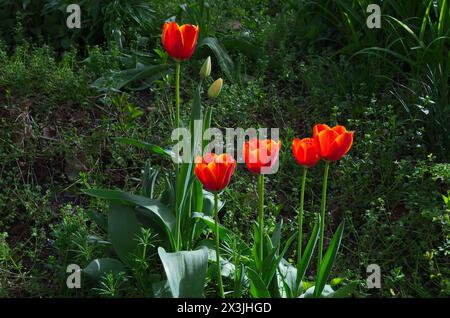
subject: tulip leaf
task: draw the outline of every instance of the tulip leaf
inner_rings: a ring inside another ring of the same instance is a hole
[[[327,297],[332,298],[346,298],[350,296],[358,285],[360,283],[357,281],[353,281],[328,295]]]
[[[297,264],[297,285],[300,290],[301,285],[301,281],[303,280],[305,274],[313,255],[314,250],[318,240],[319,236],[320,223],[320,219],[318,219],[312,231],[310,238],[304,251],[301,259],[300,264]]]
[[[216,38],[206,37],[199,43],[198,48],[200,51],[204,47],[209,48],[214,54],[222,70],[230,81],[234,81],[234,75],[235,73],[234,64],[231,58],[226,51],[220,44]]]
[[[130,258],[130,254],[136,251],[138,243],[136,239],[141,231],[141,226],[136,218],[135,213],[132,207],[113,202],[110,202],[110,207],[108,215],[108,235],[116,253],[122,261],[128,265],[132,263]]]
[[[154,200],[141,196],[132,194],[118,190],[93,189],[89,189],[84,191],[87,194],[99,198],[108,200],[112,202],[118,202],[125,205],[133,207],[137,206],[141,207],[140,214],[154,220],[153,216],[155,216],[165,231],[172,245],[174,244],[173,239],[173,233],[176,220],[171,210],[158,200]]]
[[[206,215],[211,216],[213,216],[214,210],[214,194],[208,191],[204,190],[203,191],[203,208],[202,212]],[[225,204],[225,202],[219,199],[218,204],[218,212],[222,209]],[[195,211],[199,211],[201,210],[197,210]]]
[[[126,272],[126,269],[123,263],[116,259],[110,258],[98,258],[100,259],[95,259],[88,264],[83,270],[82,268],[82,273],[92,279],[97,280],[101,278],[102,276],[111,272],[115,274],[122,272]]]
[[[197,248],[202,248],[204,247],[208,249],[208,258],[211,263],[216,263],[217,257],[216,259],[215,242],[214,240],[203,240],[198,244]],[[233,274],[234,276],[235,269],[235,265],[225,258],[221,256],[218,257],[220,257],[221,269],[221,275],[224,277],[232,277]],[[217,269],[214,265],[213,270]]]
[[[159,170],[157,169],[152,169],[149,164],[148,161],[145,166],[145,167],[142,179],[142,188],[141,193],[142,195],[151,199],[154,199],[154,193],[155,185],[159,175]]]
[[[172,295],[169,283],[167,280],[162,280],[164,281],[159,281],[152,284],[152,290],[154,294],[155,298],[170,298],[173,296]]]
[[[297,269],[288,262],[283,258],[280,262],[278,268],[278,273],[279,273],[278,277],[283,285],[283,287],[280,291],[281,297],[286,298],[293,298],[297,297],[298,293],[296,292],[298,288],[297,287]]]
[[[170,210],[163,204],[159,201],[150,199],[142,196],[136,195],[122,191],[118,190],[94,189],[90,189],[83,191],[87,194],[95,197],[112,201],[116,201],[130,206],[139,206],[154,213],[168,228],[172,230],[174,226],[175,222],[175,218]]]
[[[226,236],[236,238],[237,241],[241,247],[241,252],[242,250],[243,255],[250,255],[251,251],[251,250],[247,244],[239,237],[233,232],[227,229],[220,224],[219,225],[219,236],[221,240],[224,240],[228,237]],[[194,212],[192,217],[197,218],[201,220],[213,231],[215,230],[215,222],[213,218],[202,213],[196,212]]]
[[[332,267],[337,255],[340,245],[343,234],[344,226],[344,221],[339,226],[330,243],[323,259],[318,270],[316,282],[316,288],[314,291],[314,296],[316,297],[322,294],[322,291],[329,276]]]
[[[232,36],[234,37],[226,37],[220,42],[222,42],[224,47],[231,52],[237,52],[242,53],[248,57],[252,58],[253,59],[257,59],[261,54],[261,49],[256,45],[252,43],[244,37],[238,37]]]
[[[114,72],[98,79],[90,85],[94,88],[98,90],[107,90],[111,89],[118,90],[131,83],[137,81],[144,80],[148,83],[150,83],[161,78],[168,73],[169,69],[168,65],[163,64],[161,65],[155,65],[139,66],[135,68]]]
[[[270,298],[270,294],[264,282],[258,273],[251,268],[249,266],[247,269],[247,276],[250,282],[250,291],[251,295],[255,298]]]
[[[206,247],[195,251],[184,251],[173,253],[167,253],[163,248],[159,247],[158,252],[165,271],[172,295],[174,298],[203,297],[203,293],[208,263],[208,252]]]
[[[315,286],[312,286],[306,290],[304,294],[303,294],[298,298],[314,298],[318,297],[315,292]],[[319,297],[324,298],[326,298],[330,296],[334,291],[330,285],[325,285],[322,289],[321,293],[320,293]]]
[[[273,248],[269,253],[264,259],[262,267],[263,269],[263,280],[267,283],[271,282],[280,262],[283,258],[293,241],[296,237],[296,233],[294,233],[286,242],[283,249],[279,255],[277,255],[278,253],[278,248]]]
[[[174,152],[168,149],[163,149],[162,147],[142,141],[136,139],[130,138],[117,137],[113,139],[119,143],[131,145],[142,149],[147,150],[156,154],[159,154],[175,160],[175,156]]]

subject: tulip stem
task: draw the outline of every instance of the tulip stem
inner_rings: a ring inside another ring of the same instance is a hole
[[[176,62],[176,113],[175,124],[176,128],[179,128],[180,126],[180,73],[181,69],[179,61],[177,64]]]
[[[321,223],[320,230],[320,239],[319,248],[318,267],[318,271],[322,262],[323,246],[324,242],[324,238],[325,216],[326,199],[327,191],[327,182],[328,178],[329,166],[330,165],[329,161],[326,161],[323,179],[322,195],[321,206],[320,225]]]
[[[301,189],[300,200],[300,204],[298,216],[298,239],[297,260],[297,270],[299,270],[302,256],[302,233],[303,221],[304,203],[304,199],[305,187],[307,172],[308,171],[306,167],[304,167],[302,178]]]
[[[217,274],[219,290],[220,298],[225,298],[224,296],[224,292],[222,279],[221,270],[220,260],[219,241],[219,230],[218,209],[218,193],[214,191],[214,206],[215,228],[215,234],[216,256]]]
[[[263,212],[264,204],[264,175],[259,173],[258,178],[258,197],[259,201],[258,208],[259,232],[260,236],[259,238],[260,244],[260,248],[259,252],[261,264],[261,271],[262,269],[263,258],[264,244],[264,210]]]
[[[182,245],[181,238],[181,208],[179,205],[179,194],[178,192],[180,180],[179,179],[179,166],[178,161],[175,168],[176,176],[175,202],[176,216],[176,243],[175,241],[177,251],[181,250]],[[180,64],[178,61],[176,64],[176,84],[175,82],[176,107],[175,128],[178,129],[180,128]]]

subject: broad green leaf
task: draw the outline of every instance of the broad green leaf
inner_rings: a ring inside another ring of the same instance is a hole
[[[208,263],[208,252],[206,248],[193,251],[184,251],[173,253],[167,253],[162,247],[158,248],[158,253],[162,262],[172,294],[173,298],[194,298],[203,297],[203,293]]]
[[[220,224],[219,225],[219,236],[221,240],[226,240],[227,236],[236,238],[238,243],[241,247],[243,255],[249,255],[251,254],[251,250],[247,244],[239,237],[233,232],[227,229]],[[197,212],[194,212],[192,217],[200,219],[203,223],[204,222],[213,232],[215,228],[215,224],[214,220],[209,216],[206,216],[205,214]]]
[[[230,81],[234,81],[234,75],[235,73],[234,64],[232,60],[224,48],[221,46],[216,38],[206,37],[201,42],[198,46],[198,51],[206,47],[210,49],[214,54],[222,70]]]
[[[315,292],[315,286],[312,286],[306,290],[304,294],[303,294],[298,298],[314,298],[318,297]],[[320,295],[321,298],[325,298],[332,294],[334,291],[330,285],[325,285],[322,289],[322,291]]]
[[[310,238],[306,247],[302,255],[301,261],[300,264],[297,264],[297,286],[300,287],[301,281],[302,281],[308,267],[312,258],[315,247],[319,237],[320,219],[318,219],[312,231]]]
[[[314,292],[314,294],[316,297],[321,294],[330,273],[338,252],[343,234],[344,226],[344,222],[339,225],[339,226],[330,243],[323,259],[319,267],[315,286],[317,287]]]
[[[277,223],[274,231],[271,238],[272,245],[276,248],[279,246],[281,238],[281,231],[283,223],[283,220],[279,220],[281,221]]]
[[[269,298],[271,297],[269,292],[267,288],[259,274],[251,268],[247,268],[247,276],[250,282],[250,292],[253,298]]]
[[[294,233],[286,242],[283,249],[279,255],[278,254],[277,248],[273,248],[274,253],[271,252],[267,257],[265,257],[263,265],[263,280],[268,283],[273,280],[274,274],[275,274],[279,264],[283,258],[293,241],[296,237],[296,233]]]
[[[110,202],[110,207],[108,215],[108,236],[117,254],[122,261],[127,264],[131,264],[130,254],[136,251],[138,242],[136,240],[141,231],[141,226],[137,219],[133,208],[131,207],[113,202]]]
[[[175,156],[174,152],[171,150],[162,148],[162,147],[132,138],[117,137],[113,139],[120,143],[134,146],[142,149],[147,150],[156,154],[162,155],[166,157],[170,158],[174,160]]]
[[[212,108],[211,106],[207,108],[204,118],[203,129],[203,131],[205,131],[210,128],[211,124],[213,107]],[[202,145],[202,150],[203,148],[204,150],[208,143],[208,140],[203,140]]]
[[[111,272],[115,274],[122,272],[126,272],[126,269],[123,263],[116,259],[108,258],[98,258],[100,259],[95,259],[88,264],[83,270],[82,268],[82,273],[92,279],[96,280],[100,279],[103,275]]]
[[[204,190],[203,191],[203,209],[202,211],[204,214],[212,217],[214,212],[214,194],[208,191]],[[219,199],[218,204],[218,212],[222,209],[225,204],[225,202]],[[194,210],[197,211],[201,211],[199,210]]]
[[[172,295],[169,283],[167,280],[163,280],[152,284],[152,288],[155,298],[170,298],[173,296]]]
[[[211,263],[216,263],[217,257],[216,259],[215,242],[212,240],[203,240],[198,244],[197,249],[199,248],[203,248],[204,247],[208,249],[208,258]],[[221,273],[222,277],[229,277],[233,275],[235,270],[235,265],[220,255]],[[216,266],[214,266],[213,269],[216,269]]]
[[[358,285],[360,283],[357,281],[353,281],[344,286],[328,295],[327,297],[334,298],[346,298],[350,296],[352,296],[351,295]]]
[[[195,211],[203,211],[204,198],[203,194],[203,190],[201,182],[197,179],[195,179],[193,186],[193,192],[192,201],[193,199],[192,210]]]
[[[89,210],[88,215],[99,227],[105,231],[107,231],[107,216],[101,213],[94,211],[90,211]]]
[[[149,211],[154,214],[171,230],[174,228],[175,222],[175,218],[172,212],[163,204],[159,201],[150,199],[142,196],[136,195],[118,190],[93,189],[90,189],[83,191],[87,194],[99,198],[107,200],[119,202],[126,205],[131,206],[139,206]]]
[[[121,71],[114,72],[98,79],[90,86],[98,90],[106,90],[111,89],[119,90],[125,86],[136,81],[144,80],[147,82],[152,82],[161,78],[168,73],[169,69],[168,65],[152,65],[148,66],[139,66],[135,68]]]
[[[278,266],[278,275],[277,275],[279,282],[278,284],[283,286],[280,291],[281,297],[286,298],[290,298],[297,297],[298,292],[297,291],[297,269],[288,262],[283,258],[280,262]]]
[[[237,52],[242,53],[247,56],[253,59],[257,59],[261,54],[261,50],[259,47],[252,43],[244,37],[237,37],[233,36],[233,37],[224,38],[222,41],[223,44],[226,49],[231,52]]]
[[[152,169],[149,164],[148,161],[145,166],[144,172],[142,178],[142,189],[141,191],[142,195],[151,199],[154,199],[154,191],[156,182],[158,178],[159,173],[159,169]]]

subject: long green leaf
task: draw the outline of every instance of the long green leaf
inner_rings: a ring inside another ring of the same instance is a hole
[[[171,291],[174,298],[194,298],[203,297],[203,293],[208,263],[208,252],[206,248],[193,251],[184,251],[173,253],[167,253],[162,247],[158,248],[158,253],[163,264],[164,268]]]
[[[209,48],[214,54],[222,70],[230,81],[234,81],[234,75],[235,73],[234,64],[232,60],[224,48],[220,44],[216,38],[207,37],[202,40],[202,42],[198,44],[198,49],[201,49],[205,47]]]
[[[122,191],[118,190],[94,189],[88,189],[83,192],[89,195],[99,198],[112,201],[117,201],[130,206],[139,206],[148,210],[155,214],[168,228],[172,230],[175,223],[175,219],[173,213],[163,204],[160,201],[147,198],[142,196],[136,195]]]
[[[88,264],[83,270],[82,268],[82,273],[91,278],[95,280],[99,280],[102,276],[111,272],[115,274],[122,272],[126,272],[126,269],[123,263],[116,259],[108,258],[98,258],[100,259],[95,259]]]
[[[119,143],[131,145],[139,148],[153,152],[153,153],[162,155],[169,158],[173,159],[175,158],[175,154],[171,150],[167,149],[163,149],[162,147],[132,138],[117,137],[113,139]]]
[[[326,253],[324,257],[318,270],[317,278],[315,287],[314,292],[314,296],[317,297],[321,294],[324,287],[328,278],[337,255],[340,245],[343,234],[344,226],[344,221],[339,226],[330,243]]]
[[[136,81],[142,80],[146,80],[148,82],[152,82],[156,80],[161,78],[168,73],[169,69],[168,65],[152,65],[148,66],[139,66],[136,68],[115,72],[104,77],[97,79],[91,86],[96,89],[101,90],[106,90],[112,88],[116,90],[119,90],[125,86]]]
[[[320,221],[321,220],[317,220],[315,225],[312,231],[311,235],[304,252],[300,261],[300,264],[297,264],[297,286],[300,287],[300,285],[303,279],[310,262],[312,258],[315,247],[319,237]]]
[[[137,238],[141,231],[141,226],[136,218],[135,213],[132,207],[124,205],[114,202],[110,202],[110,207],[108,215],[108,237],[113,246],[115,251],[121,260],[128,265],[132,264],[131,254],[136,252],[138,243]]]
[[[264,282],[258,273],[251,268],[246,269],[248,279],[249,277],[250,283],[250,292],[253,298],[270,298],[270,294]]]

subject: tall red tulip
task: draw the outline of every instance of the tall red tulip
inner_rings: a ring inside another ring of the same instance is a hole
[[[194,53],[197,42],[199,30],[198,26],[187,24],[180,26],[175,22],[165,22],[163,27],[162,38],[162,43],[164,48],[171,57],[177,61],[181,61],[189,59]]]
[[[298,164],[308,168],[312,167],[317,163],[320,158],[317,152],[315,147],[313,138],[305,138],[303,139],[295,138],[292,143],[292,151],[295,158]]]
[[[208,191],[214,192],[223,190],[229,183],[236,166],[236,162],[230,155],[226,154],[217,155],[213,153],[209,153],[211,154],[207,154],[202,158],[197,158],[196,162],[199,161],[196,165],[194,170],[195,174],[199,180]]]
[[[276,164],[277,164],[279,153],[281,146],[281,141],[276,142],[270,139],[262,140],[256,138],[252,138],[249,142],[244,143],[244,159],[247,167],[252,173],[259,174],[264,174],[269,171]]]
[[[313,129],[314,142],[318,155],[323,159],[329,161],[336,161],[340,159],[348,152],[352,145],[354,132],[352,131],[348,132],[344,126],[338,125],[332,128],[325,124],[316,124]]]
[[[217,155],[212,153],[203,156],[203,158],[198,157],[196,160],[197,163],[194,171],[197,177],[206,189],[214,193],[214,210],[215,232],[215,247],[216,255],[217,277],[220,297],[225,298],[224,293],[220,260],[219,237],[218,198],[218,191],[223,190],[229,183],[231,177],[235,169],[236,162],[230,155],[226,154]]]

